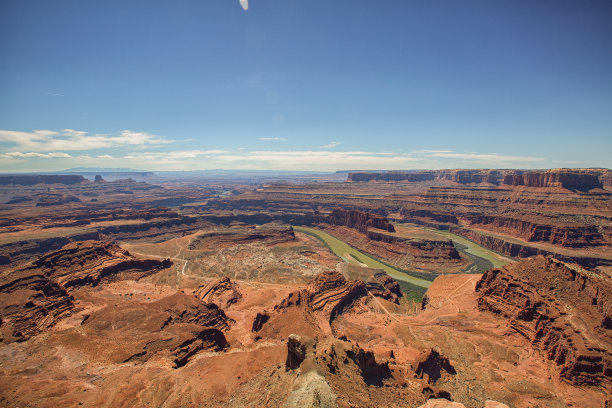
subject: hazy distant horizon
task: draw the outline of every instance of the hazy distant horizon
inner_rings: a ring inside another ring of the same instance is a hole
[[[0,8],[0,172],[55,171],[73,167],[141,167],[170,171],[227,168],[256,170],[333,171],[349,168],[380,169],[612,167],[612,2],[602,0],[542,2],[522,0],[502,3],[480,0],[431,2],[393,1],[377,4],[367,1],[253,1],[246,7],[237,0],[168,2],[137,0],[118,4],[96,1],[59,0],[3,1]]]
[[[416,168],[388,170],[390,169],[362,169],[327,171],[305,170],[269,170],[220,168],[218,169],[194,170],[166,170],[144,169],[106,168],[102,169],[88,168],[56,170],[22,171],[10,172],[0,171],[0,175],[57,174],[83,174],[92,175],[96,174],[127,173],[152,173],[156,175],[171,174],[180,174],[184,173],[186,177],[194,174],[205,173],[216,175],[222,174],[229,175],[262,174],[297,175],[320,175],[350,173],[369,172],[374,173],[397,172],[443,171],[462,170],[500,170],[543,171],[561,169],[565,168],[571,170],[590,169],[595,170],[599,169],[606,170],[612,170],[612,169],[603,167],[557,167],[553,168],[443,168],[421,169]]]

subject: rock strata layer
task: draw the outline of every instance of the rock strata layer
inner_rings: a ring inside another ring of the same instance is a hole
[[[539,256],[527,260],[511,264],[501,269],[492,269],[486,272],[476,286],[479,309],[497,314],[507,320],[511,328],[526,338],[558,367],[559,375],[577,385],[594,385],[612,387],[612,286],[608,278],[550,258]]]

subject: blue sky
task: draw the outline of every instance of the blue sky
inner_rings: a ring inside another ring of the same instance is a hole
[[[34,171],[89,166],[168,170],[220,168],[306,170],[513,167],[523,168],[612,166],[612,1],[524,0],[490,1],[452,0],[342,1],[250,0],[246,12],[237,0],[164,1],[0,0],[0,171]]]

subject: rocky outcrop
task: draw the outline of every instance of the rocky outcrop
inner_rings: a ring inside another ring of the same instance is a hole
[[[334,271],[321,273],[311,280],[307,288],[290,293],[277,304],[271,313],[262,312],[261,317],[253,323],[253,328],[258,328],[258,336],[265,337],[280,337],[287,336],[289,330],[294,333],[313,336],[319,333],[330,335],[334,333],[333,322],[340,315],[358,307],[361,300],[368,296],[366,285],[362,280],[347,281],[342,274]],[[269,314],[269,318],[264,317]]]
[[[115,244],[108,242],[85,241],[66,244],[62,249],[50,253],[23,267],[7,271],[0,275],[0,303],[1,331],[4,341],[23,341],[53,326],[60,320],[74,312],[75,308],[74,298],[69,291],[82,285],[93,286],[106,282],[128,279],[136,280],[154,273],[171,265],[170,260],[161,261],[155,260],[143,260],[135,258]]]
[[[370,227],[390,232],[394,232],[395,230],[392,224],[385,218],[376,214],[374,214],[357,210],[347,210],[335,208],[327,220],[330,224],[335,225],[345,226],[356,229],[363,233],[367,233]]]
[[[491,228],[495,231],[505,232],[512,236],[518,237],[528,242],[546,242],[564,247],[571,247],[576,248],[581,247],[601,245],[605,244],[604,238],[596,226],[592,225],[587,226],[581,225],[564,225],[557,221],[550,220],[550,224],[544,224],[533,221],[512,217],[492,215],[474,214],[463,214],[459,219],[466,225],[471,225],[483,228]]]
[[[168,259],[161,261],[149,259],[145,260],[136,258],[114,243],[98,241],[81,241],[67,244],[59,250],[43,256],[33,262],[31,268],[36,268],[45,276],[52,279],[63,287],[67,288],[85,285],[95,286],[102,282],[130,279],[137,280],[171,266],[172,262]]]
[[[100,348],[99,353],[115,362],[143,363],[158,354],[166,354],[173,360],[175,369],[182,367],[197,353],[202,350],[220,351],[228,347],[228,343],[223,332],[233,323],[217,305],[203,302],[192,296],[180,292],[155,302],[147,303],[137,302],[125,304],[120,308],[114,306],[108,306],[91,314],[80,327],[90,338],[90,347]],[[113,345],[107,345],[105,338],[113,338]]]
[[[278,305],[274,309],[279,311],[294,306],[304,306],[308,311],[315,312],[322,312],[329,317],[330,322],[346,308],[351,306],[355,302],[367,294],[365,283],[360,280],[349,282],[345,279],[343,275],[334,271],[328,271],[317,275],[309,284],[306,290],[291,293]]]
[[[0,342],[24,341],[55,325],[60,320],[70,315],[75,309],[74,299],[62,286],[45,276],[35,269],[22,269],[0,276]]]
[[[310,308],[314,311],[323,311],[329,314],[330,321],[343,312],[344,309],[348,308],[359,299],[367,294],[365,283],[360,280],[349,282],[339,273],[330,271],[319,274],[310,282],[306,291],[308,301]]]
[[[421,354],[417,359],[417,365],[415,369],[415,375],[417,378],[426,379],[429,384],[433,384],[441,378],[449,374],[451,375],[455,375],[456,371],[450,362],[449,359],[440,354],[440,352],[434,349],[430,349],[421,353]]]
[[[382,386],[384,380],[391,377],[391,373],[388,362],[377,362],[375,355],[372,351],[362,349],[358,344],[354,344],[350,341],[331,338],[326,339],[321,343],[312,338],[291,334],[287,342],[287,357],[285,365],[286,370],[295,370],[307,365],[307,370],[311,370],[317,366],[323,366],[321,371],[335,374],[342,370],[342,365],[350,364],[355,371],[357,371],[367,385]],[[304,364],[305,360],[309,364]]]
[[[0,176],[0,185],[22,185],[26,186],[38,184],[62,184],[71,185],[85,182],[87,181],[82,175],[9,175],[7,176]]]
[[[366,283],[367,290],[371,294],[386,299],[399,305],[399,300],[403,295],[398,282],[383,271],[374,273],[374,281]]]
[[[298,369],[306,357],[307,352],[312,353],[316,345],[316,340],[309,338],[301,337],[292,333],[287,340],[287,356],[285,364],[286,370],[293,370]]]
[[[437,179],[449,181],[461,184],[478,184],[485,183],[498,185],[503,177],[506,171],[490,169],[472,170],[455,169],[453,170],[439,170],[437,173]]]
[[[553,169],[544,171],[531,171],[520,174],[509,174],[504,177],[503,184],[514,186],[518,186],[552,188],[562,188],[572,190],[586,191],[597,188],[601,189],[603,186],[599,179],[599,175],[595,173],[582,170],[562,169]]]
[[[0,254],[9,257],[15,264],[30,261],[43,254],[58,249],[71,242],[89,240],[122,240],[126,239],[135,240],[154,237],[158,238],[163,237],[172,238],[201,228],[209,224],[192,217],[174,217],[170,213],[167,218],[155,219],[148,222],[128,223],[121,225],[112,225],[96,227],[94,231],[46,238],[19,240],[0,245]],[[49,227],[88,225],[87,221],[80,218],[87,215],[80,215],[74,219],[62,220],[56,220],[55,224]],[[161,213],[156,211],[148,212],[134,212],[133,216],[138,219],[144,219],[157,218],[156,214],[164,217]],[[113,212],[104,211],[97,220],[95,215],[92,215],[92,222],[111,219],[115,216]],[[117,219],[132,219],[129,214],[116,213]]]
[[[566,264],[554,259],[541,256],[512,264],[500,269],[492,269],[486,272],[476,286],[479,309],[496,314],[508,320],[510,327],[528,339],[538,348],[558,367],[560,376],[578,385],[597,385],[609,388],[612,384],[612,326],[612,286],[608,278]]]
[[[231,281],[229,277],[224,277],[220,279],[201,286],[197,288],[194,294],[195,296],[205,302],[218,304],[225,308],[229,307],[239,301],[242,297],[242,295],[237,284]]]
[[[254,318],[251,331],[253,332],[257,332],[261,330],[264,324],[270,319],[270,315],[265,311],[261,312],[258,312]]]

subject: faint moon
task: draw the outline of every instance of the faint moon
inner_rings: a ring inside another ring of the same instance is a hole
[[[242,7],[244,10],[248,10],[248,0],[240,0],[240,3]]]

